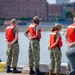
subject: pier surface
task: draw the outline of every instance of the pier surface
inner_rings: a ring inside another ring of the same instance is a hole
[[[18,75],[29,75],[29,68],[27,64],[23,65],[25,66],[18,66],[18,70],[21,70],[23,72],[21,73],[15,73],[17,74],[13,73],[0,72],[0,75],[15,75],[13,74]],[[41,71],[47,73],[44,75],[49,75],[49,65],[47,64],[40,64],[39,68],[40,70]],[[61,75],[67,75],[67,63],[62,63],[61,66],[61,73],[60,71]],[[55,75],[56,71],[55,73],[55,70],[53,75]],[[12,67],[11,68],[12,70]],[[35,71],[35,68],[34,69]],[[34,75],[35,75],[35,74],[34,73]]]
[[[0,72],[0,75],[14,75],[13,73],[12,73]],[[28,74],[16,73],[15,75],[30,75]]]
[[[29,75],[29,74],[17,73],[15,74],[11,73],[7,73],[3,72],[2,74],[0,71],[0,75]],[[65,74],[60,74],[63,75],[67,75]],[[50,74],[46,74],[44,75],[48,75]],[[53,75],[55,75],[54,73]]]

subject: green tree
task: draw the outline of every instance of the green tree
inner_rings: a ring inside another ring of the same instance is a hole
[[[66,19],[71,19],[75,16],[70,12],[72,11],[66,11]]]

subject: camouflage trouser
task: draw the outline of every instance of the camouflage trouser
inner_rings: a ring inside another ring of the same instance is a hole
[[[50,57],[51,61],[50,66],[50,70],[54,71],[54,70],[59,73],[60,71],[61,59],[62,53],[61,55],[61,50],[57,48],[53,48],[52,50],[51,48]]]
[[[19,45],[17,41],[16,43],[15,43],[10,47],[8,48],[6,53],[7,55],[7,61],[6,65],[9,66],[11,65],[11,62],[13,67],[17,67],[18,58],[19,52]]]
[[[39,67],[40,55],[40,45],[38,41],[39,40],[30,40],[29,45],[29,67],[32,68],[33,68],[33,64],[34,65],[36,69],[37,68]]]

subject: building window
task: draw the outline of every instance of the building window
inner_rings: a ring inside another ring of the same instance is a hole
[[[34,14],[37,15],[36,11]]]

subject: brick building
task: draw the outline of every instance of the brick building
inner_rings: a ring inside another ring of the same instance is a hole
[[[48,8],[49,10],[48,11],[49,13],[48,14],[49,20],[56,20],[58,17],[58,19],[62,17],[62,5],[50,4]]]
[[[67,11],[71,11],[74,16],[75,16],[75,2],[71,3],[67,3],[66,5],[66,9]]]
[[[47,13],[48,15],[47,9],[48,11],[47,6],[47,1],[45,0],[0,0],[0,18],[10,19],[11,18],[18,18],[19,19],[25,17],[23,18],[28,18],[28,17],[32,18],[36,15],[37,15],[43,19],[43,20],[47,20]]]

